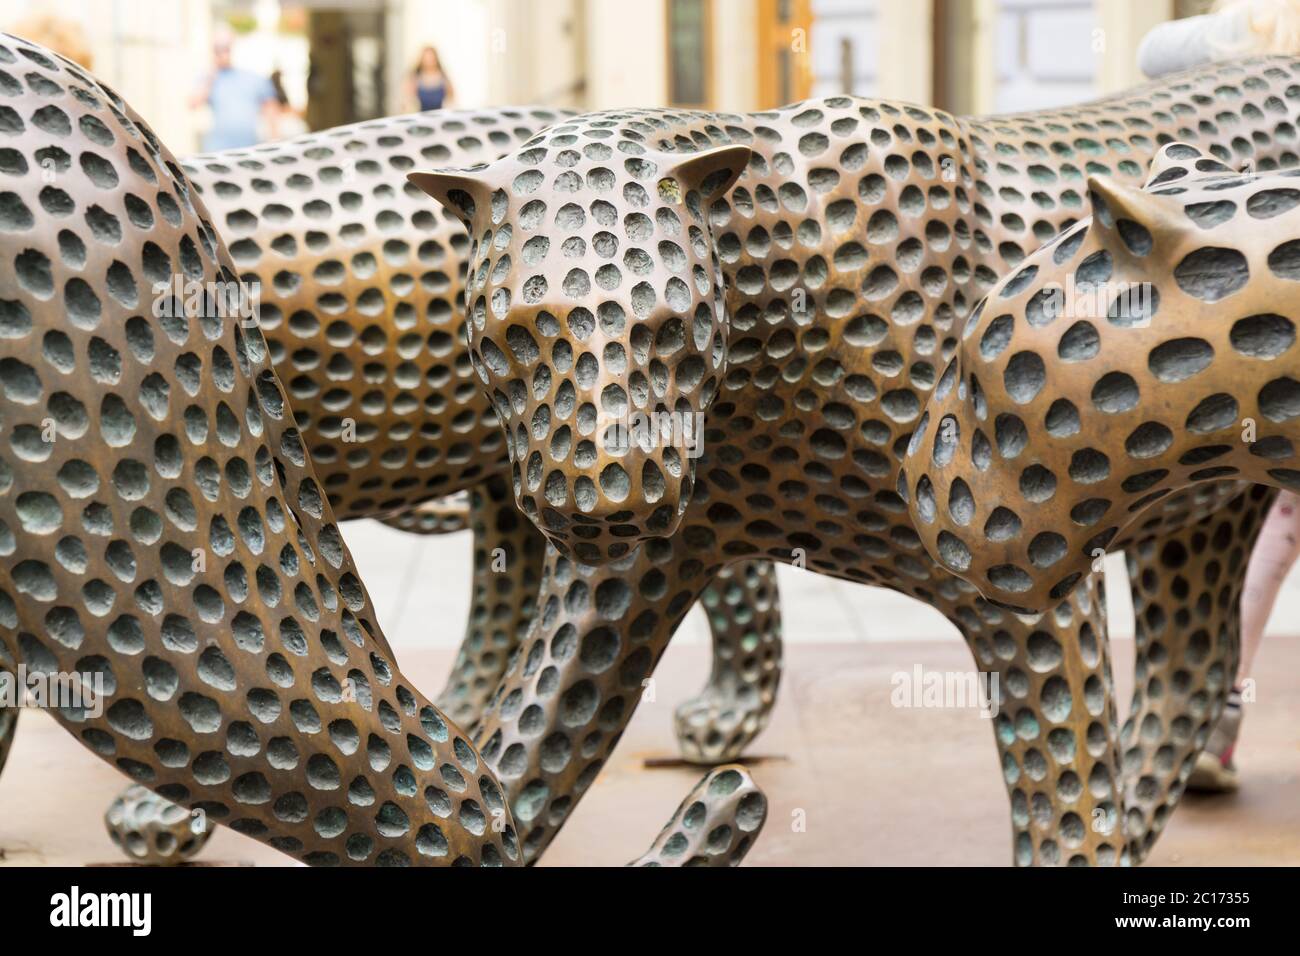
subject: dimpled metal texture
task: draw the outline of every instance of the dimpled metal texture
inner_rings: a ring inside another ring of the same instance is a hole
[[[152,299],[155,285],[235,283],[234,262],[177,162],[122,99],[75,65],[19,38],[0,36],[0,290],[0,427],[0,668],[103,680],[103,712],[66,701],[52,713],[83,745],[154,793],[313,865],[514,865],[523,861],[502,786],[461,730],[403,678],[378,627],[256,323],[222,313],[220,292],[199,297],[193,312],[173,291]]]
[[[1300,170],[1244,175],[1186,143],[1163,148],[1144,191],[1099,175],[1088,181],[1093,215],[1035,254],[992,291],[973,319],[915,434],[905,471],[913,480],[910,508],[923,540],[943,564],[996,600],[1034,610],[1046,607],[1086,573],[1094,555],[1170,493],[1197,483],[1236,479],[1289,488],[1300,487],[1295,421],[1300,414],[1295,304],[1300,268]],[[1075,308],[1052,293],[1067,280],[1105,286],[1109,294]]]
[[[646,854],[629,864],[633,866],[730,866],[739,864],[766,820],[768,807],[766,799],[744,767],[732,764],[718,767],[706,775],[682,803]]]
[[[548,558],[537,622],[478,728],[477,741],[505,784],[528,858],[544,848],[609,755],[673,629],[717,566],[762,555],[912,595],[942,611],[964,634],[981,668],[999,674],[1002,700],[993,724],[1010,801],[1017,864],[1138,861],[1164,816],[1125,811],[1126,792],[1140,780],[1122,768],[1098,582],[1088,577],[1041,616],[1021,616],[991,603],[928,556],[898,488],[901,459],[973,305],[1029,253],[1086,214],[1086,176],[1103,172],[1136,185],[1162,143],[1182,137],[1263,167],[1291,165],[1300,63],[1265,57],[1184,74],[1122,96],[1062,111],[968,120],[903,104],[837,97],[747,116],[654,110],[592,114],[559,124],[485,169],[415,173],[412,179],[465,218],[474,240],[467,297],[472,361],[507,430],[516,497],[563,554]],[[707,414],[700,458],[669,442],[609,443],[607,426],[636,413]],[[1181,499],[1152,519],[1171,540],[1230,490]],[[1152,657],[1148,680],[1176,677],[1180,661]],[[536,757],[527,744],[549,734],[551,743]],[[1212,651],[1220,668],[1230,648]]]
[[[916,476],[910,506],[923,539],[939,560],[1002,603],[1044,607],[1088,570],[1097,555],[1186,487],[1206,488],[1233,478],[1257,483],[1236,508],[1212,515],[1183,542],[1139,541],[1127,549],[1137,614],[1138,690],[1165,698],[1162,712],[1125,725],[1126,761],[1138,767],[1147,796],[1185,784],[1198,746],[1216,722],[1235,670],[1242,568],[1271,498],[1263,486],[1296,488],[1295,421],[1300,412],[1293,283],[1300,282],[1300,185],[1294,170],[1244,175],[1192,146],[1176,142],[1160,150],[1144,192],[1100,176],[1089,181],[1093,216],[1027,259],[1021,270],[991,291],[925,411],[931,428],[909,450],[907,471]],[[1068,276],[1085,274],[1110,284],[1094,308],[1070,310],[1050,292]],[[1138,738],[1166,732],[1174,729],[1174,745],[1157,760],[1129,756]],[[1149,679],[1146,664],[1169,656],[1183,662],[1172,681]],[[1026,436],[1017,448],[979,438],[989,427]],[[1167,815],[1168,807],[1152,798],[1146,812]],[[1041,360],[1045,375],[1041,384],[1030,368]]]
[[[473,375],[466,338],[463,288],[470,243],[460,219],[434,206],[402,176],[418,162],[472,163],[498,157],[565,113],[523,107],[512,109],[437,112],[400,116],[329,130],[282,143],[197,156],[184,166],[204,199],[246,282],[258,282],[261,320],[277,373],[288,384],[295,414],[335,512],[346,517],[375,516],[399,528],[426,534],[473,528],[472,609],[451,676],[435,702],[464,728],[474,724],[532,618],[543,557],[543,538],[521,516],[500,476],[509,469],[500,428]],[[683,706],[675,724],[683,758],[704,764],[734,760],[768,721],[780,677],[780,619],[775,577],[768,568],[738,568],[703,594],[715,648],[710,683],[700,695]],[[470,489],[472,505],[431,498]]]
[[[112,841],[132,862],[157,866],[172,866],[188,861],[200,851],[210,838],[212,829],[203,824],[195,825],[196,818],[184,808],[165,800],[143,786],[131,785],[113,801],[105,815],[105,825]]]
[[[722,567],[700,598],[712,636],[713,664],[708,685],[695,697],[680,704],[674,712],[676,733],[684,760],[702,764],[717,764],[736,759],[766,726],[770,718],[782,672],[781,624],[775,567],[768,561],[746,561]]]
[[[420,504],[381,516],[378,520],[397,529],[420,535],[437,535],[453,533],[471,528],[469,493],[460,493],[446,498],[431,499]]]
[[[474,163],[495,157],[564,114],[525,108],[516,110],[438,111],[351,125],[265,146],[195,156],[184,165],[198,193],[203,196],[245,282],[258,284],[260,325],[329,500],[342,518],[373,517],[412,531],[444,533],[472,525],[493,539],[476,536],[470,617],[454,669],[437,701],[459,724],[471,725],[516,643],[513,631],[528,624],[528,606],[537,583],[542,543],[525,529],[503,537],[496,525],[510,520],[493,489],[483,489],[482,514],[471,517],[468,502],[436,500],[476,486],[503,467],[504,448],[496,418],[475,387],[466,354],[462,286],[468,241],[458,220],[431,210],[417,191],[403,185],[401,175],[422,160]],[[492,549],[506,546],[505,573],[487,569]]]
[[[256,327],[209,312],[191,317],[179,302],[168,319],[153,316],[153,283],[232,281],[235,268],[174,159],[118,96],[76,67],[18,39],[0,39],[0,110],[4,268],[0,273],[0,310],[4,331],[0,517],[5,545],[0,571],[0,631],[6,668],[24,662],[29,671],[102,674],[106,693],[102,716],[67,707],[53,713],[85,746],[152,791],[310,863],[512,863],[520,856],[500,789],[468,740],[404,680],[378,627]]]
[[[476,387],[464,342],[463,267],[469,244],[462,225],[404,183],[405,172],[425,163],[473,164],[492,160],[566,114],[523,107],[517,110],[434,111],[345,126],[266,146],[193,156],[185,168],[210,210],[242,278],[260,283],[259,321],[327,495],[339,518],[371,517],[467,488],[503,466],[505,446],[495,415]]]
[[[473,534],[471,603],[465,632],[448,680],[437,701],[461,726],[472,727],[498,683],[510,657],[533,619],[545,550],[544,540],[514,505],[507,481],[498,474],[471,489],[469,519]]]
[[[436,698],[437,705],[462,726],[473,726],[532,622],[544,558],[544,538],[516,507],[509,486],[497,475],[468,492],[469,502],[454,498],[433,500],[380,520],[419,534],[441,534],[470,527],[474,534],[471,607],[465,633],[445,689]],[[693,764],[716,765],[737,759],[767,725],[775,705],[782,665],[782,627],[775,569],[770,561],[746,561],[721,568],[700,597],[712,641],[712,668],[705,688],[674,711],[674,727],[682,759]]]

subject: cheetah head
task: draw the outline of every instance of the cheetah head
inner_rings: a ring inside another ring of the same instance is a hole
[[[464,220],[471,238],[465,306],[472,364],[506,431],[516,502],[558,548],[592,565],[620,558],[642,541],[672,534],[689,500],[704,419],[725,369],[727,335],[721,278],[708,219],[710,200],[728,190],[747,165],[751,150],[745,145],[708,146],[688,139],[669,152],[651,120],[625,114],[598,114],[549,128],[515,152],[488,165],[464,170],[411,173],[410,179]]]
[[[1088,180],[1093,214],[1035,252],[992,290],[968,320],[956,355],[941,377],[909,445],[899,483],[925,545],[942,564],[998,603],[1023,611],[1041,611],[1061,600],[1126,528],[1181,487],[1229,478],[1300,489],[1300,349],[1295,346],[1300,296],[1300,170],[1244,175],[1190,146],[1174,143],[1161,149],[1144,190],[1123,187],[1100,175]]]

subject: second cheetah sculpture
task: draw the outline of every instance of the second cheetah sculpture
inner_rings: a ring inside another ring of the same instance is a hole
[[[1194,760],[1215,703],[1189,718],[1169,696],[1143,696],[1133,719],[1145,731],[1121,760],[1099,581],[1087,576],[1043,614],[1025,615],[994,605],[928,555],[897,485],[902,459],[975,303],[1032,251],[1086,214],[1086,177],[1100,172],[1139,183],[1160,145],[1181,137],[1264,168],[1293,165],[1300,60],[1262,58],[1190,72],[1117,97],[1060,111],[969,119],[898,103],[838,96],[748,116],[647,109],[590,114],[559,123],[499,160],[476,168],[411,173],[411,179],[462,216],[473,239],[467,297],[471,359],[506,431],[516,499],[561,553],[547,559],[539,617],[479,726],[477,744],[507,780],[527,855],[544,847],[600,767],[636,701],[627,688],[652,668],[691,601],[718,567],[755,556],[797,562],[815,571],[901,591],[941,610],[963,633],[980,668],[1000,676],[1000,710],[993,724],[1008,795],[1018,864],[1140,861],[1180,794],[1147,769]],[[1131,537],[1135,584],[1168,573],[1149,555],[1197,536],[1194,519],[1226,507],[1247,513],[1231,526],[1234,551],[1249,551],[1262,504],[1231,483],[1169,502]],[[554,729],[569,743],[589,741],[582,757],[554,770],[529,741]],[[1229,641],[1215,643],[1200,664],[1213,672],[1232,656]],[[1180,659],[1151,659],[1154,677],[1181,674]],[[638,416],[657,425],[627,443],[627,421]],[[1175,591],[1166,613],[1180,621],[1190,595]]]

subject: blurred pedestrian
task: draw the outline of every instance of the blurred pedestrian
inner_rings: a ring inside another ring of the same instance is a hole
[[[1282,585],[1300,554],[1300,496],[1283,489],[1270,509],[1249,558],[1239,607],[1240,625],[1240,663],[1226,705],[1188,781],[1188,789],[1206,792],[1228,792],[1238,789],[1238,773],[1233,755],[1241,727],[1243,694],[1252,670],[1254,659]]]
[[[232,39],[223,33],[213,42],[213,69],[202,81],[189,102],[193,110],[207,104],[211,111],[212,122],[203,139],[203,150],[210,151],[248,147],[260,142],[259,127],[274,131],[280,109],[273,85],[267,77],[232,65]]]
[[[440,109],[450,104],[454,94],[451,82],[443,69],[438,52],[434,46],[426,46],[421,52],[419,59],[407,84],[408,99],[421,111]]]
[[[265,140],[287,139],[307,133],[309,128],[300,112],[293,107],[283,86],[282,71],[277,69],[271,73],[270,80],[276,99],[278,109],[264,137]]]

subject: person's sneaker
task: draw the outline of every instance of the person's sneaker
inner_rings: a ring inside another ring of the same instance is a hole
[[[1233,758],[1242,718],[1241,694],[1235,687],[1230,693],[1222,713],[1188,779],[1186,790],[1205,793],[1225,793],[1237,790],[1239,783],[1238,773]]]

